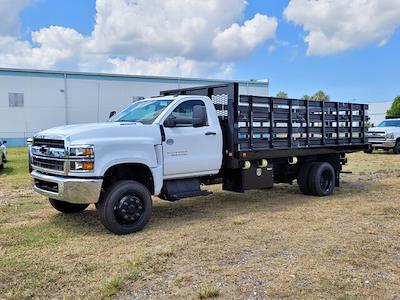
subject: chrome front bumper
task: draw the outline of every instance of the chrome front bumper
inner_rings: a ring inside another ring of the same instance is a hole
[[[395,147],[396,143],[396,141],[394,140],[385,140],[379,141],[375,140],[373,141],[369,141],[369,142],[373,148],[385,148],[390,149]]]
[[[102,179],[89,179],[65,177],[53,175],[47,175],[34,170],[31,174],[33,178],[33,189],[37,192],[47,197],[54,199],[77,204],[90,204],[97,203],[99,199],[103,181]]]

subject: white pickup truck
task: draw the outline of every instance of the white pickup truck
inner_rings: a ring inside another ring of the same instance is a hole
[[[392,149],[395,154],[400,154],[400,118],[388,118],[382,122],[376,127],[369,128],[368,133],[368,140],[371,146],[364,152],[368,153],[372,153],[374,149],[383,149],[387,151]]]
[[[6,144],[7,142],[0,139],[0,169],[3,169],[5,164],[7,160],[7,151]]]
[[[306,195],[326,196],[332,194],[334,186],[339,186],[341,166],[346,163],[345,153],[365,150],[368,145],[366,135],[367,105],[332,102],[326,103],[313,101],[239,95],[237,83],[224,85],[161,92],[161,96],[137,101],[104,123],[86,124],[63,126],[42,131],[34,137],[31,149],[32,173],[34,190],[48,197],[52,206],[63,213],[75,213],[83,211],[90,204],[95,204],[102,224],[113,233],[125,234],[141,230],[149,220],[152,207],[152,194],[170,202],[189,197],[208,195],[207,191],[199,187],[222,182],[224,190],[243,192],[249,189],[270,189],[274,183],[291,183],[296,179],[301,191]]]

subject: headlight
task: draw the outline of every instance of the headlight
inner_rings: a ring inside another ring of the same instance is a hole
[[[78,173],[83,172],[93,172],[95,163],[94,160],[95,156],[94,147],[93,145],[78,145],[76,146],[71,146],[69,150],[70,167],[70,171]]]
[[[386,136],[387,139],[394,139],[394,133],[387,133]]]
[[[70,147],[69,156],[74,157],[94,157],[94,146],[92,145],[85,145],[81,146],[72,146]]]

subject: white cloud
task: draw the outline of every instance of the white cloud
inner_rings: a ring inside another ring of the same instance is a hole
[[[226,77],[232,73],[232,64],[225,64],[201,62],[195,60],[191,60],[181,57],[174,57],[162,59],[155,59],[143,60],[129,57],[123,60],[118,58],[108,59],[108,63],[112,65],[111,71],[116,73],[125,74],[150,75],[164,75],[166,69],[172,74],[178,74],[181,76],[202,76],[207,72],[213,72],[209,75],[213,77]]]
[[[32,33],[32,41],[39,46],[34,48],[28,41],[21,41],[14,37],[6,36],[0,36],[0,66],[7,67],[44,68],[52,68],[65,63],[74,63],[74,59],[79,58],[79,53],[84,39],[82,35],[72,29],[63,27],[51,26]]]
[[[276,18],[271,18],[267,16],[259,14],[256,14],[254,18],[245,22],[243,27],[236,23],[231,25],[229,28],[217,34],[213,40],[212,44],[219,57],[226,59],[234,59],[238,57],[245,56],[261,43],[266,40],[274,37],[278,24]]]
[[[286,19],[302,26],[308,33],[304,40],[308,45],[307,55],[327,55],[343,51],[368,44],[373,43],[383,46],[400,24],[400,0],[326,0],[322,1],[314,0],[291,0],[286,8],[284,12]]]
[[[90,71],[101,71],[125,73],[164,75],[199,76],[208,76],[212,77],[227,76],[232,70],[234,63],[270,38],[274,36],[277,25],[276,19],[259,14],[249,20],[244,20],[245,0],[193,0],[189,1],[163,0],[96,0],[97,14],[93,32],[89,36],[85,36],[73,29],[57,26],[52,26],[32,32],[32,43],[0,34],[0,66],[13,67],[76,69]]]
[[[22,10],[32,2],[32,0],[0,0],[0,35],[18,35],[20,27],[20,23],[19,16]]]
[[[117,0],[113,1],[103,0],[97,0],[96,5],[97,12],[96,23],[91,44],[93,51],[100,51],[104,53],[114,53],[139,56],[160,55],[193,57],[205,55],[209,56],[211,51],[210,46],[213,38],[219,31],[231,26],[233,22],[241,19],[246,5],[245,0],[195,0],[187,1],[165,0]]]

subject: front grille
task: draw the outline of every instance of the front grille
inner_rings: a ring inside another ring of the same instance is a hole
[[[33,146],[45,146],[49,148],[60,148],[64,149],[65,145],[64,140],[48,139],[43,139],[37,138],[39,139],[34,139]]]
[[[52,170],[64,172],[64,162],[62,161],[49,159],[45,159],[37,157],[33,157],[32,160],[32,165],[37,167],[39,168]]]

